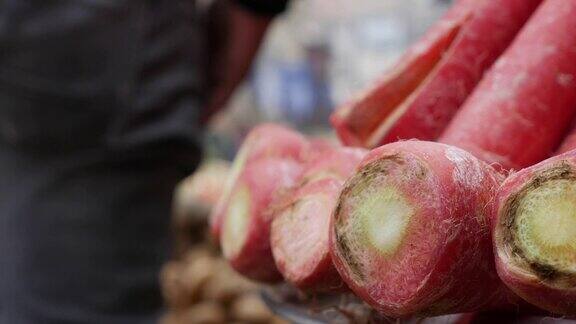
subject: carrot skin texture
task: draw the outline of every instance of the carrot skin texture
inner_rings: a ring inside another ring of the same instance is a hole
[[[307,159],[310,150],[308,141],[301,135],[295,131],[279,124],[265,123],[253,128],[247,136],[240,148],[233,164],[231,172],[225,186],[224,192],[214,207],[209,218],[210,232],[215,241],[219,243],[224,214],[230,199],[231,192],[237,181],[239,176],[244,168],[253,161],[266,157],[282,157],[298,161],[303,161]]]
[[[328,177],[338,179],[343,181],[353,173],[360,162],[369,151],[361,148],[338,147],[330,150],[326,150],[322,152],[305,164],[302,179],[305,182],[317,180]]]
[[[405,317],[415,315],[429,316],[474,311],[494,307],[513,307],[517,300],[501,282],[496,274],[490,234],[488,201],[492,198],[502,178],[495,170],[466,152],[457,148],[437,143],[417,141],[408,141],[388,144],[371,151],[361,163],[356,174],[346,182],[333,217],[330,235],[330,247],[335,266],[344,280],[353,291],[367,303],[383,314],[394,317]],[[362,181],[382,181],[386,187],[394,186],[414,209],[399,247],[387,257],[367,246],[348,249],[350,237],[341,231],[351,224],[355,206],[352,201],[359,198],[357,188],[369,187],[373,191],[379,187]]]
[[[494,65],[444,132],[439,141],[461,147],[489,163],[495,163],[504,169],[519,169],[529,166],[546,158],[556,149],[570,124],[576,110],[576,37],[576,0],[545,0],[518,35],[511,45]]]
[[[329,250],[329,244],[330,218],[345,179],[352,174],[357,165],[367,152],[366,150],[350,148],[338,148],[323,153],[306,165],[300,183],[294,188],[294,192],[289,195],[277,207],[274,213],[271,232],[271,244],[274,257],[278,268],[286,280],[298,288],[306,291],[313,292],[341,291],[346,289],[332,262]]]
[[[566,286],[560,286],[554,281],[554,277],[544,278],[523,259],[516,257],[510,257],[510,244],[505,239],[505,222],[511,222],[502,215],[513,197],[517,195],[534,183],[543,182],[543,175],[557,168],[563,168],[562,173],[569,178],[573,178],[576,174],[576,149],[566,153],[550,158],[530,167],[523,169],[507,178],[499,189],[493,205],[492,222],[493,241],[498,274],[502,280],[511,290],[531,304],[557,315],[566,315],[572,317],[576,317],[576,274],[572,273],[571,278],[566,280],[572,282]]]
[[[310,292],[335,292],[345,290],[345,286],[333,265],[328,246],[330,217],[339,194],[343,182],[334,178],[326,178],[305,184],[297,189],[292,195],[288,206],[277,213],[272,222],[271,235],[271,243],[273,255],[277,266],[284,279],[299,289]],[[292,210],[298,204],[307,204],[308,208],[317,207],[314,215],[310,209],[305,210],[301,208]]]
[[[308,154],[307,159],[307,160],[311,160],[316,158],[315,157],[324,153],[332,150],[339,146],[338,145],[338,144],[329,140],[321,138],[310,138],[309,141],[309,148],[310,154]]]
[[[342,143],[349,146],[366,146],[366,142],[372,133],[386,116],[390,114],[393,107],[399,104],[421,81],[430,71],[441,56],[449,47],[470,11],[470,0],[460,0],[416,43],[408,49],[394,69],[386,73],[383,77],[374,87],[369,89],[354,100],[339,107],[331,117],[331,121]]]
[[[344,106],[333,115],[332,121],[343,142],[348,145],[374,147],[401,139],[411,139],[434,140],[438,137],[481,78],[484,72],[506,48],[537,6],[542,0],[484,0],[480,1],[459,1],[453,7],[429,32],[422,40],[414,45],[400,61],[400,65],[389,73],[384,80],[354,103]],[[405,96],[396,97],[405,87],[406,80],[414,82],[414,78],[420,83],[412,86]],[[427,71],[417,68],[427,62]]]
[[[501,0],[477,1],[477,6],[452,47],[448,51],[433,74],[415,94],[413,98],[408,98],[406,111],[384,135],[379,134],[371,142],[380,145],[402,139],[418,138],[424,140],[434,140],[438,138],[478,83],[486,71],[507,47],[541,1],[542,0]]]
[[[232,193],[232,196],[242,190],[247,190],[248,211],[245,216],[246,222],[244,238],[231,240],[226,234],[227,222],[231,221],[231,210],[236,206],[229,204],[223,220],[223,232],[220,238],[225,258],[237,272],[252,280],[269,283],[281,281],[282,278],[275,265],[270,246],[270,225],[272,220],[268,213],[272,202],[275,197],[294,185],[302,173],[302,167],[300,163],[288,159],[274,158],[263,158],[249,163],[245,168],[239,178]]]

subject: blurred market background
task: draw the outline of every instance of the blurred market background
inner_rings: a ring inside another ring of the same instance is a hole
[[[328,117],[334,108],[349,99],[376,79],[393,64],[410,42],[422,35],[428,26],[443,13],[450,1],[445,0],[295,0],[286,14],[276,20],[268,35],[247,81],[237,90],[228,107],[214,120],[204,141],[206,155],[201,167],[180,185],[176,193],[174,213],[174,231],[176,235],[176,246],[173,260],[164,267],[161,277],[165,300],[169,310],[164,319],[164,324],[191,323],[286,323],[269,311],[260,299],[258,287],[235,274],[218,255],[218,250],[210,241],[205,232],[208,212],[221,192],[229,165],[245,135],[253,126],[264,121],[276,121],[287,123],[305,133],[329,139],[333,137],[329,128]],[[209,6],[212,2],[208,0],[202,4]]]
[[[263,121],[280,121],[289,123],[300,130],[309,133],[328,132],[328,117],[333,108],[349,99],[358,91],[374,81],[385,70],[392,65],[412,40],[418,38],[447,7],[449,0],[364,0],[354,1],[338,0],[294,0],[289,11],[275,21],[267,36],[249,79],[236,93],[225,112],[215,120],[212,126],[212,135],[208,140],[208,148],[215,147],[220,155],[224,151],[229,159],[233,155],[238,143],[249,128]]]

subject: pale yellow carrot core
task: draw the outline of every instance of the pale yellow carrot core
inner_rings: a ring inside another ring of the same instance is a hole
[[[356,239],[367,242],[380,252],[387,255],[392,255],[399,247],[405,234],[407,226],[414,212],[413,208],[402,194],[397,190],[391,186],[386,186],[373,191],[369,190],[361,197],[352,213],[353,218],[357,223],[354,227],[360,230],[355,232],[363,236]]]
[[[528,261],[552,267],[557,271],[576,273],[576,181],[564,179],[549,180],[538,187],[527,192],[519,202],[515,220],[518,247],[522,250],[525,257]]]
[[[235,158],[231,167],[230,172],[225,183],[224,190],[222,196],[224,200],[228,200],[231,194],[232,194],[232,190],[241,173],[245,166],[248,153],[247,145],[243,145],[237,154]]]
[[[231,198],[225,218],[223,228],[223,233],[221,239],[221,243],[224,256],[231,257],[238,253],[239,249],[243,246],[248,234],[248,230],[250,207],[250,193],[247,187],[243,187],[232,194]]]

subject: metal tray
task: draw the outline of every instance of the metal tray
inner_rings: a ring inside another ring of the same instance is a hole
[[[507,312],[492,312],[457,314],[425,318],[397,319],[382,317],[352,294],[337,294],[308,296],[287,285],[268,287],[261,289],[261,296],[267,306],[279,316],[293,323],[304,324],[369,324],[384,323],[407,324],[473,324],[496,323],[533,324],[548,324],[567,323],[574,324],[576,321],[570,319],[524,315]]]
[[[373,310],[352,294],[337,294],[308,296],[287,285],[279,285],[281,286],[267,287],[261,290],[261,294],[262,298],[267,306],[275,313],[279,316],[293,323],[304,324],[361,324],[384,323],[403,323],[410,324],[414,323],[431,324],[445,324],[468,323],[467,318],[471,316],[467,314],[459,314],[427,318],[402,319],[404,320],[388,318],[380,316]]]

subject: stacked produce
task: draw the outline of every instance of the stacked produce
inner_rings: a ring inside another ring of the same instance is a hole
[[[168,311],[161,321],[162,324],[216,324],[229,323],[235,321],[241,323],[280,324],[286,323],[274,316],[266,307],[259,297],[258,286],[239,276],[219,257],[215,249],[207,243],[199,243],[191,247],[181,259],[171,261],[164,266],[161,276],[161,280],[164,298]]]
[[[380,85],[353,104],[340,109],[332,118],[343,144],[375,148],[369,151],[333,146],[318,147],[300,135],[298,154],[261,155],[248,159],[241,153],[242,169],[231,183],[222,217],[225,229],[220,237],[225,256],[236,270],[254,280],[270,282],[282,279],[306,293],[337,293],[349,290],[385,317],[404,318],[491,311],[523,315],[527,314],[576,317],[576,127],[576,0],[515,1],[493,0],[459,1],[422,41],[409,50],[400,65]],[[275,140],[260,147],[273,146],[269,151],[284,152],[284,143]],[[420,139],[389,143],[399,138]]]
[[[504,54],[500,58],[482,81],[440,138],[442,142],[458,146],[491,163],[497,163],[504,169],[519,169],[538,162],[547,157],[555,150],[568,129],[575,114],[576,88],[576,32],[576,6],[573,1],[546,0],[541,6]]]
[[[306,159],[305,155],[311,151],[307,148],[310,144],[303,136],[284,127],[273,124],[263,124],[253,129],[244,142],[237,155],[232,167],[231,173],[227,178],[224,191],[217,203],[210,216],[210,226],[212,234],[217,241],[219,240],[222,228],[222,224],[235,184],[246,166],[251,162],[261,158],[274,157],[298,162]]]
[[[371,148],[401,139],[418,138],[424,140],[434,140],[438,137],[486,71],[512,40],[518,31],[542,0],[458,0],[440,21],[418,42],[413,45],[401,59],[397,67],[389,72],[376,86],[363,94],[349,104],[337,110],[332,117],[332,123],[343,142],[347,145],[361,146]]]
[[[342,148],[329,150],[319,155],[307,164],[298,184],[292,188],[292,192],[286,196],[274,206],[271,236],[271,243],[273,255],[277,265],[284,278],[298,288],[315,292],[345,290],[345,286],[337,272],[333,264],[329,249],[329,239],[331,216],[342,186],[346,178],[354,172],[356,166],[367,152],[362,149],[350,149]]]
[[[216,202],[215,197],[220,196],[223,191],[225,176],[229,171],[228,164],[215,158],[203,162],[200,168],[192,175],[181,183],[175,191],[173,225],[177,234],[175,238],[177,249],[175,257],[164,266],[160,278],[163,295],[167,310],[160,323],[165,324],[214,324],[229,323],[282,324],[286,322],[273,315],[260,298],[259,286],[238,275],[220,256],[218,249],[209,238],[206,228],[207,215]]]
[[[497,278],[493,262],[489,226],[489,210],[486,208],[502,177],[491,167],[458,148],[432,142],[408,141],[389,144],[374,150],[362,161],[358,172],[347,181],[335,210],[331,244],[337,268],[354,292],[375,308],[389,316],[402,317],[413,315],[435,315],[476,311],[494,306],[504,307],[509,298],[506,290]]]
[[[234,187],[226,213],[223,225],[223,230],[220,240],[223,253],[234,269],[251,279],[266,282],[280,281],[282,278],[275,265],[272,255],[270,244],[270,229],[271,219],[268,208],[271,204],[274,197],[283,194],[282,190],[286,190],[295,184],[301,173],[301,167],[297,162],[278,158],[265,158],[253,162],[245,168]]]

